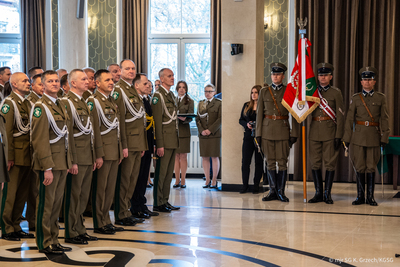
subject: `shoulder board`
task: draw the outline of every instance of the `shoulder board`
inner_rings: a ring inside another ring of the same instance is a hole
[[[338,88],[333,86],[331,86],[331,89],[337,90],[338,91],[342,91]]]
[[[357,92],[359,93],[355,93],[353,96],[353,97],[358,95],[362,92]]]
[[[381,92],[374,92],[380,95],[384,96],[386,95]]]
[[[200,100],[199,103],[201,102],[205,102],[207,100],[204,99],[202,100]]]
[[[222,99],[217,98],[213,98],[215,99],[222,102]]]

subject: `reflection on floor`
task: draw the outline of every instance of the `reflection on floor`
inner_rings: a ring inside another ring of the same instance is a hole
[[[99,237],[99,241],[92,242],[88,245],[73,246],[73,251],[61,256],[46,256],[37,252],[34,240],[24,240],[20,242],[13,242],[0,239],[0,266],[113,266],[140,266],[159,267],[168,266],[181,267],[204,266],[209,267],[230,266],[342,266],[400,266],[400,258],[395,258],[395,253],[400,253],[400,199],[392,197],[398,192],[392,190],[390,185],[385,185],[385,194],[382,198],[382,186],[376,185],[375,199],[380,206],[374,207],[368,205],[352,206],[351,202],[356,198],[356,184],[333,184],[333,206],[324,203],[308,204],[303,203],[303,188],[301,182],[290,182],[286,192],[290,199],[289,203],[261,201],[262,195],[232,193],[202,188],[203,180],[189,179],[186,189],[171,189],[171,203],[182,207],[180,211],[165,213],[132,227],[125,227],[126,231],[111,235],[93,234],[92,218],[85,218],[89,234]],[[313,183],[308,183],[308,199],[314,194]],[[149,205],[152,205],[152,190],[148,189],[147,194]],[[23,221],[23,228],[27,231],[27,223]],[[65,231],[61,230],[59,235],[63,237]]]

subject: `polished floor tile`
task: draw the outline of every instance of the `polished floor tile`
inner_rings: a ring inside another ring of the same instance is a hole
[[[38,253],[34,240],[23,240],[19,242],[13,242],[0,239],[0,266],[98,266],[106,266],[193,267],[280,266],[400,266],[400,258],[396,258],[395,254],[400,252],[400,199],[393,197],[397,191],[393,191],[390,185],[383,186],[386,194],[382,195],[382,185],[376,185],[375,199],[380,206],[374,207],[368,205],[352,206],[351,202],[356,198],[356,184],[339,183],[333,185],[332,197],[335,203],[331,206],[324,203],[309,204],[303,202],[303,188],[301,182],[289,182],[286,193],[291,202],[283,203],[278,201],[262,202],[263,194],[242,194],[201,188],[203,181],[199,179],[187,179],[187,189],[171,189],[170,203],[182,208],[178,211],[161,214],[133,227],[125,227],[126,231],[110,235],[93,234],[92,218],[85,218],[89,234],[97,236],[99,240],[88,245],[70,246],[74,249],[62,256],[48,256]],[[307,183],[308,199],[312,198],[314,191],[313,183]],[[152,203],[152,189],[148,189],[147,193],[149,208]],[[60,240],[63,244],[64,229],[60,229]],[[27,222],[22,222],[23,229],[27,231]]]

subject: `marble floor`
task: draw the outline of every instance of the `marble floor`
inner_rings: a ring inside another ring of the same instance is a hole
[[[242,194],[201,188],[203,181],[199,179],[188,179],[186,189],[171,189],[170,203],[181,207],[180,211],[161,214],[133,227],[125,227],[126,231],[110,235],[93,234],[92,218],[85,218],[89,234],[97,236],[100,240],[92,242],[88,245],[70,246],[74,249],[63,256],[48,256],[38,253],[34,240],[23,240],[19,242],[13,242],[0,239],[0,266],[92,266],[142,266],[157,267],[172,266],[176,267],[267,266],[400,266],[400,258],[396,258],[395,254],[400,252],[400,198],[392,198],[397,192],[389,185],[384,186],[384,197],[381,185],[376,185],[375,199],[380,206],[374,207],[368,205],[352,206],[351,202],[356,198],[356,184],[338,183],[333,184],[333,195],[334,205],[328,205],[324,203],[308,204],[303,203],[303,187],[301,182],[290,182],[286,193],[291,202],[283,203],[278,201],[266,202],[261,201],[263,194],[254,195],[250,193]],[[312,183],[308,183],[308,198],[312,198],[314,190]],[[152,205],[152,189],[147,189],[148,205]],[[27,223],[23,222],[24,230],[27,230]],[[60,237],[64,236],[64,230],[60,230]]]

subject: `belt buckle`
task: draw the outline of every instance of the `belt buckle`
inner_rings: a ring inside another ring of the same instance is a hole
[[[319,119],[317,119],[321,124],[322,119],[321,121],[321,116],[316,117]]]
[[[272,115],[272,119],[275,120],[276,120],[276,115],[274,115],[276,114]]]
[[[365,121],[364,125],[367,126],[369,126],[369,121]]]

